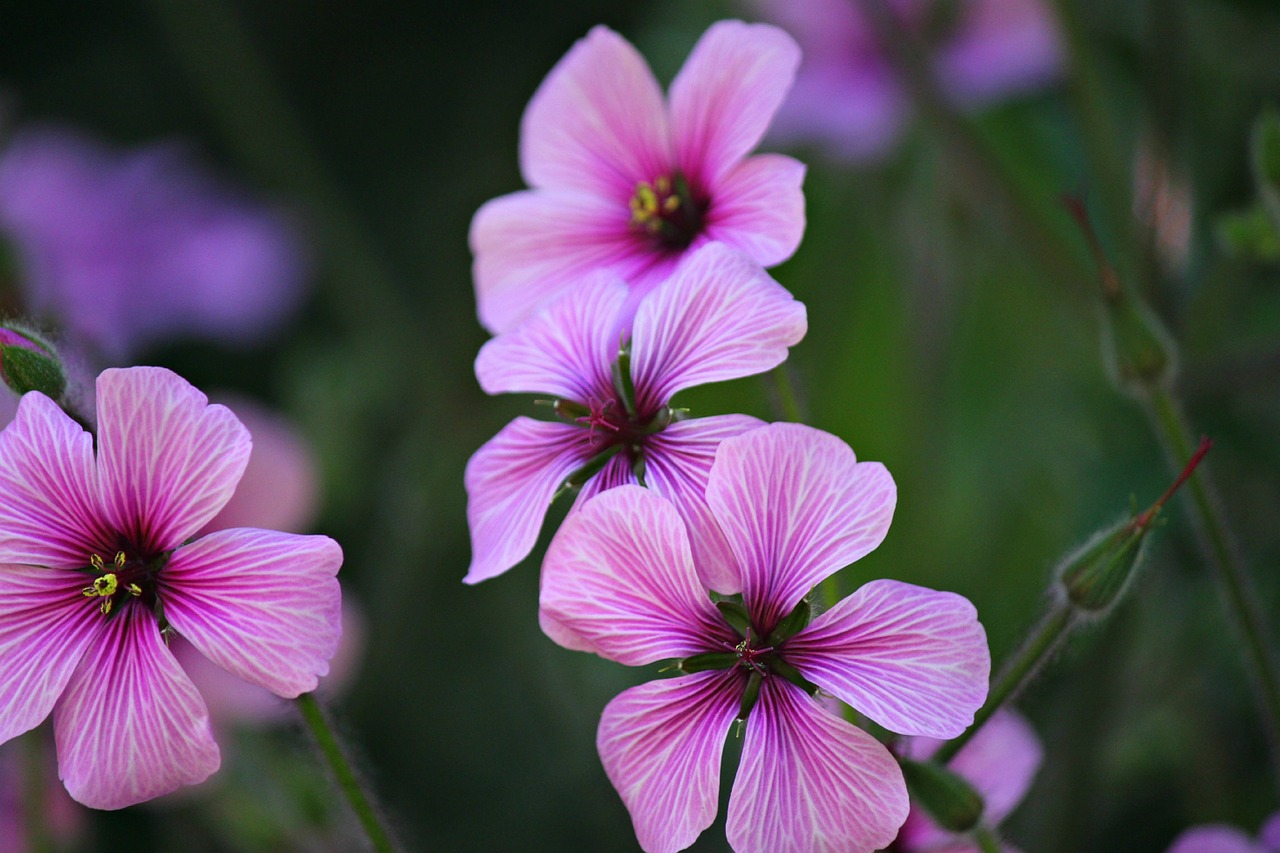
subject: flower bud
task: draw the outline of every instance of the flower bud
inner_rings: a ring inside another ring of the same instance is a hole
[[[942,828],[955,833],[962,833],[973,829],[981,819],[984,809],[983,799],[967,780],[939,764],[900,759],[901,768],[911,797]]]
[[[21,395],[33,390],[42,392],[55,401],[60,401],[67,387],[66,375],[55,348],[29,329],[13,322],[0,323],[0,378],[16,393]]]

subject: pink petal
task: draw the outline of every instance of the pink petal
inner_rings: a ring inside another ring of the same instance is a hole
[[[747,718],[745,740],[737,776],[730,797],[727,825],[728,841],[734,850],[775,853],[823,851],[873,851],[889,845],[908,814],[908,797],[901,771],[888,750],[873,737],[827,711],[791,683],[774,677],[764,680],[758,701]]]
[[[538,393],[586,404],[613,395],[610,364],[618,357],[622,334],[615,324],[627,295],[626,285],[609,273],[597,273],[513,331],[491,339],[480,350],[475,367],[480,386],[489,394],[512,393]]]
[[[535,545],[547,508],[567,476],[591,457],[587,429],[565,423],[547,422],[518,417],[479,449],[469,460],[464,477],[468,496],[467,512],[472,544],[472,561],[464,582],[474,583],[502,574],[525,558]]]
[[[726,243],[744,252],[763,266],[772,266],[790,258],[800,243],[806,225],[804,196],[802,187],[806,166],[792,158],[774,153],[750,157],[725,174],[708,210],[705,227],[708,238]]]
[[[339,544],[324,536],[310,536],[242,528],[215,532],[177,550],[159,575],[165,619],[210,660],[237,676],[289,699],[315,689],[318,677],[327,674],[341,634],[341,593],[335,576],[343,560]]]
[[[204,702],[162,640],[155,618],[144,608],[127,601],[121,611],[111,619],[99,642],[88,651],[55,709],[54,720],[60,775],[73,799],[99,810],[122,808],[204,780],[220,766],[219,750],[213,739]]]
[[[548,550],[542,569],[540,612],[582,641],[573,646],[628,665],[639,665],[711,651],[729,650],[735,637],[712,604],[693,567],[683,522],[673,504],[638,486],[625,485],[600,494],[565,520]]]
[[[671,127],[677,163],[692,185],[711,186],[759,143],[792,83],[800,60],[800,50],[791,37],[782,30],[766,24],[748,24],[738,21],[721,21],[711,26],[700,39],[670,87]]]
[[[67,568],[88,566],[91,555],[115,546],[115,538],[104,525],[98,499],[92,436],[64,414],[54,402],[37,391],[24,395],[15,419],[0,435],[0,513],[0,562],[32,564]]]
[[[1061,75],[1065,59],[1062,41],[1050,4],[1041,0],[972,0],[967,4],[954,37],[940,50],[936,60],[936,72],[940,84],[958,103],[976,105],[1043,87]]]
[[[743,681],[740,670],[705,672],[647,683],[624,691],[605,707],[598,730],[597,745],[604,768],[631,815],[639,844],[648,853],[670,853],[687,848],[716,817],[721,759],[725,735],[738,711]]]
[[[733,553],[706,501],[705,492],[710,470],[720,443],[725,439],[764,425],[758,419],[743,415],[723,415],[675,422],[649,439],[646,452],[646,485],[675,505],[685,523],[689,538],[695,567],[704,586],[724,594],[739,592],[740,576]]]
[[[209,522],[228,501],[246,466],[252,448],[249,433],[225,406],[208,404],[206,397],[179,376],[163,368],[138,367],[106,370],[97,379],[99,426],[99,483],[103,504],[114,528],[145,553],[154,553],[178,546]]]
[[[596,26],[561,59],[544,80],[530,102],[522,120],[520,162],[525,179],[531,186],[582,190],[617,200],[624,210],[639,181],[650,181],[671,169],[667,119],[661,90],[641,55],[622,36],[603,26]]]
[[[1267,849],[1255,842],[1248,835],[1238,828],[1223,824],[1216,824],[1194,827],[1184,832],[1175,840],[1166,853],[1268,853]]]
[[[747,256],[721,243],[709,243],[689,256],[667,282],[652,291],[639,305],[634,322],[632,340],[632,368],[639,409],[652,409],[667,403],[676,392],[706,383],[738,378],[767,370],[786,360],[788,348],[801,340],[807,328],[805,308]]]
[[[511,331],[557,297],[578,287],[585,278],[600,270],[610,271],[629,282],[663,261],[643,237],[629,226],[630,212],[626,197],[619,202],[577,192],[535,190],[513,193],[489,201],[478,210],[471,224],[470,243],[475,259],[473,269],[480,322],[495,335]]]
[[[744,600],[765,635],[821,580],[873,550],[886,536],[896,501],[896,488],[888,472],[878,463],[858,463],[848,445],[830,434],[799,424],[772,424],[723,441],[708,481],[707,500],[741,566]]]
[[[876,580],[867,584],[823,614],[785,644],[785,657],[810,680],[892,732],[948,738],[962,733],[987,695],[990,660],[985,634],[972,604],[961,596],[889,580]]]
[[[1280,850],[1280,812],[1272,814],[1263,824],[1259,830],[1258,839],[1262,844],[1266,848],[1273,853]]]
[[[90,602],[81,594],[88,577],[67,571],[11,564],[0,564],[0,664],[0,743],[35,727],[47,717],[72,676],[85,652],[96,640],[104,624],[96,600]]]

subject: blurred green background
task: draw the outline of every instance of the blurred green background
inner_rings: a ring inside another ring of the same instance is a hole
[[[323,511],[314,528],[340,540],[347,555],[341,577],[368,617],[364,663],[335,711],[392,823],[411,850],[634,850],[629,817],[602,772],[593,745],[600,708],[619,691],[654,675],[555,647],[536,626],[537,554],[507,575],[472,588],[460,583],[469,559],[462,472],[469,455],[531,401],[482,395],[471,362],[486,337],[475,319],[466,236],[470,215],[486,199],[521,188],[516,149],[521,110],[545,73],[592,24],[607,23],[636,43],[665,83],[710,21],[739,13],[723,2],[466,2],[120,2],[0,4],[0,81],[6,129],[37,119],[70,123],[123,147],[174,136],[190,140],[221,173],[294,210],[307,225],[316,259],[312,293],[303,310],[274,340],[250,352],[209,345],[167,345],[140,360],[174,367],[200,388],[235,389],[271,403],[297,421],[322,459]],[[842,436],[862,458],[884,461],[899,483],[899,508],[887,542],[841,578],[847,591],[869,577],[893,577],[965,594],[977,605],[999,663],[1041,612],[1054,563],[1101,525],[1158,496],[1172,477],[1141,407],[1115,390],[1102,365],[1097,292],[1087,248],[1058,201],[1068,191],[1086,199],[1106,245],[1181,343],[1180,389],[1196,429],[1215,438],[1209,464],[1265,614],[1280,626],[1280,269],[1227,254],[1216,234],[1221,216],[1253,204],[1248,129],[1262,107],[1280,102],[1280,8],[1269,0],[1080,0],[1065,7],[1079,30],[1070,74],[1058,87],[979,113],[976,128],[1061,242],[1053,254],[1027,238],[995,186],[976,178],[948,135],[917,121],[886,160],[853,168],[804,150],[809,230],[796,256],[773,273],[809,307],[810,333],[787,363],[812,424]],[[1027,799],[1004,829],[1026,852],[1161,851],[1189,823],[1226,820],[1251,831],[1280,804],[1241,657],[1179,499],[1158,534],[1144,572],[1113,617],[1080,634],[1020,702],[1046,742],[1046,761]],[[351,849],[344,804],[326,789],[302,731],[224,733],[222,782],[167,806],[92,815],[87,850]],[[1163,152],[1162,163],[1189,187],[1194,210],[1185,263],[1161,263],[1128,218],[1138,147]],[[744,412],[777,419],[767,376],[698,391],[686,401],[697,413]],[[693,849],[725,850],[722,816]]]

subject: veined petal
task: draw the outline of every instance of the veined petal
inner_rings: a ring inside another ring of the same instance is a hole
[[[341,635],[341,592],[335,576],[342,562],[342,548],[326,536],[309,536],[246,528],[217,531],[177,550],[160,574],[164,615],[173,627],[209,659],[236,676],[290,699],[315,688],[318,677],[327,674]]]
[[[802,186],[806,170],[805,165],[785,155],[765,154],[746,159],[725,174],[713,197],[706,215],[705,230],[710,239],[724,242],[744,252],[763,266],[770,267],[791,257],[802,239],[806,223],[804,196]]]
[[[670,88],[671,128],[677,162],[691,183],[712,184],[758,144],[792,84],[800,59],[800,48],[784,30],[765,24],[747,24],[740,21],[721,21],[711,26],[699,40]]]
[[[627,285],[608,273],[597,273],[582,282],[581,286],[563,296],[515,330],[491,339],[480,350],[475,367],[480,386],[489,394],[510,393],[542,393],[584,404],[612,393],[611,362],[618,357],[622,331],[616,328],[619,313],[627,297]]]
[[[663,260],[629,225],[630,211],[625,199],[619,203],[578,192],[543,190],[520,191],[488,201],[476,212],[471,225],[469,242],[475,258],[473,268],[479,317],[486,329],[495,334],[511,331],[557,297],[578,287],[591,273],[605,269],[630,282]]]
[[[684,525],[674,505],[640,486],[626,485],[601,493],[565,520],[548,550],[542,569],[540,612],[580,640],[572,645],[628,665],[639,665],[706,652],[730,649],[735,636],[713,606],[694,569]]]
[[[99,484],[103,505],[112,527],[150,554],[176,547],[209,522],[228,501],[247,464],[251,448],[251,436],[226,406],[208,404],[207,398],[178,375],[160,367],[135,367],[105,370],[96,380],[99,421]]]
[[[797,687],[779,678],[766,678],[758,700],[747,719],[745,739],[737,775],[730,797],[727,822],[728,843],[739,853],[866,853],[889,846],[908,814],[908,797],[901,771],[888,750],[873,737],[827,711]]]
[[[972,604],[962,596],[889,580],[873,580],[820,616],[786,643],[785,658],[813,682],[889,730],[904,734],[949,738],[959,734],[973,721],[973,715],[987,697],[990,657],[985,634]]]
[[[468,496],[467,512],[472,544],[472,561],[464,582],[474,583],[502,574],[526,557],[536,542],[543,519],[552,499],[566,477],[591,457],[587,430],[573,425],[518,417],[479,449],[469,460],[464,477]]]
[[[0,664],[0,744],[35,727],[48,716],[86,651],[95,640],[104,623],[96,602],[87,601],[81,594],[87,577],[68,571],[12,564],[0,564]]]
[[[0,522],[0,563],[19,563],[66,568],[88,566],[90,556],[115,541],[103,524],[99,502],[92,436],[69,418],[51,399],[36,391],[23,396],[14,420],[0,434]]]
[[[887,533],[896,501],[896,488],[890,475],[880,463],[858,463],[850,447],[834,436],[806,426],[782,423],[769,425],[722,441],[708,482],[707,500],[741,566],[744,602],[765,634],[821,580],[876,548]]]
[[[73,799],[93,808],[116,810],[204,780],[219,767],[220,755],[212,736],[205,702],[164,643],[155,620],[147,610],[130,602],[108,622],[97,643],[86,652],[53,714],[60,776]]]
[[[671,168],[667,117],[662,92],[642,56],[621,36],[604,26],[597,26],[571,48],[548,74],[529,103],[521,123],[520,162],[526,181],[533,187],[580,189],[617,200],[624,210],[639,181],[651,181]]]
[[[599,724],[597,746],[605,771],[630,813],[640,846],[648,853],[672,853],[686,848],[713,822],[717,809],[721,758],[725,736],[738,711],[744,680],[741,670],[705,672],[646,683],[623,692],[606,705]]]
[[[805,307],[746,255],[721,243],[708,243],[688,257],[665,283],[651,291],[637,308],[632,337],[632,367],[638,405],[642,410],[666,404],[677,391],[703,384],[742,377],[768,370],[786,359],[789,347],[801,341],[807,329]]]
[[[653,491],[673,502],[684,521],[691,547],[694,565],[704,586],[724,594],[740,592],[740,574],[732,551],[706,501],[706,485],[718,446],[724,439],[762,426],[764,422],[746,415],[724,415],[675,422],[647,440],[645,482]]]

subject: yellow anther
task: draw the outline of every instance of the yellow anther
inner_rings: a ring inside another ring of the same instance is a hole
[[[644,181],[637,185],[636,191],[629,203],[633,223],[641,225],[645,224],[658,215],[659,207],[659,198],[653,187]]]
[[[141,588],[136,584],[129,584],[127,588],[126,588],[129,593],[134,596],[137,597],[141,596],[142,592]]]
[[[104,568],[104,563],[101,557],[96,553],[90,556],[90,560],[91,566],[96,570],[101,572]]]
[[[114,558],[114,563],[117,568],[123,568],[126,562],[126,554],[122,551],[118,551]]]
[[[118,581],[117,576],[113,573],[106,573],[93,581],[91,586],[87,587],[83,590],[83,594],[88,597],[99,596],[108,597],[113,595],[116,591],[118,587]]]
[[[113,598],[105,598],[101,603],[100,608],[101,615],[106,615],[110,613],[113,605]]]

